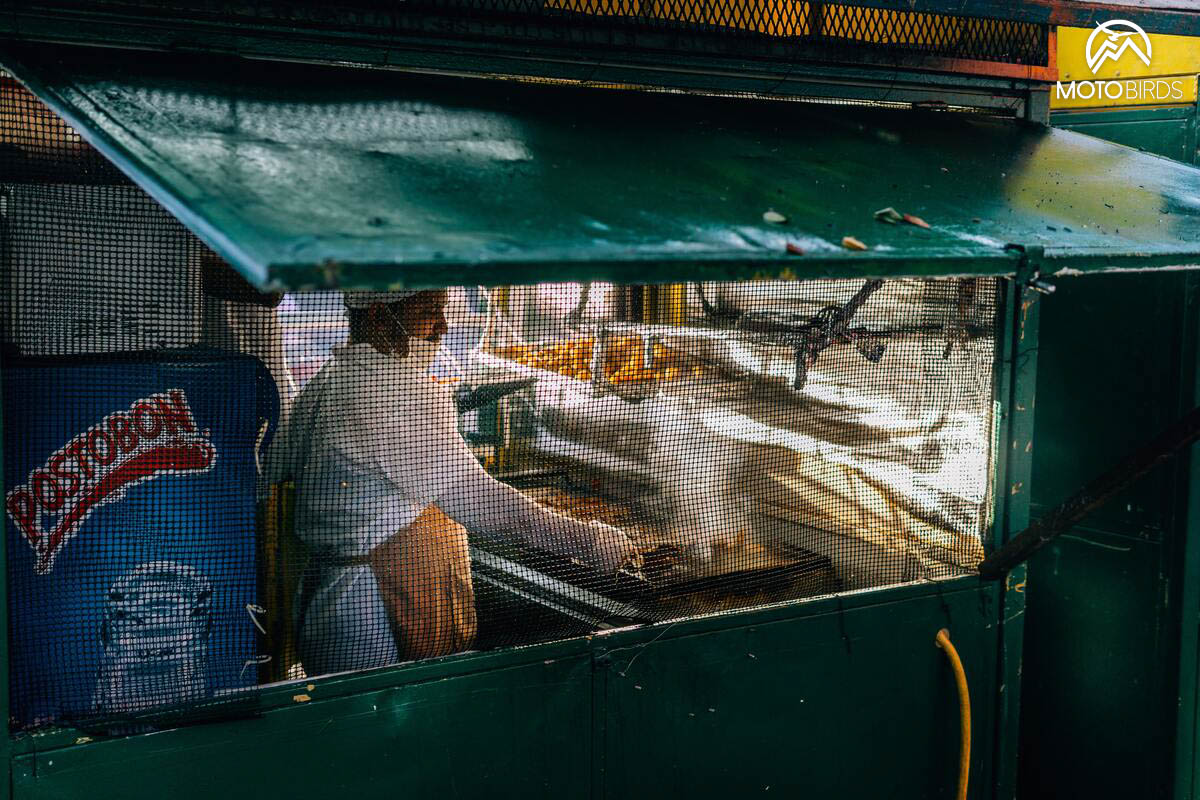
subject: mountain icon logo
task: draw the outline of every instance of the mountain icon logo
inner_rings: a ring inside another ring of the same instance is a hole
[[[1085,51],[1086,62],[1094,75],[1101,65],[1107,60],[1119,61],[1127,51],[1132,51],[1146,66],[1150,66],[1152,50],[1150,39],[1144,30],[1135,23],[1125,20],[1111,20],[1098,25],[1088,38]]]

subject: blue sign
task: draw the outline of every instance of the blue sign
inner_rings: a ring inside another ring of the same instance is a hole
[[[256,502],[260,456],[277,424],[278,399],[270,374],[256,358],[199,351],[181,351],[157,356],[15,361],[3,370],[5,497],[10,604],[11,711],[17,728],[136,713],[203,701],[217,693],[253,685],[257,681],[255,608],[257,603]]]

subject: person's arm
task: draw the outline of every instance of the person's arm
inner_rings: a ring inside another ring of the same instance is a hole
[[[525,495],[490,476],[477,461],[458,432],[450,406],[450,426],[439,426],[436,478],[437,505],[459,523],[485,534],[505,536],[535,547],[579,560],[606,574],[614,573],[633,555],[632,542],[623,531],[599,522],[587,522],[560,515],[538,504]]]

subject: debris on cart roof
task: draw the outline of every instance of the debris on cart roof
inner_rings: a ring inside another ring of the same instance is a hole
[[[1190,266],[1200,264],[1200,170],[1079,134],[978,115],[922,110],[902,111],[548,86],[383,72],[137,53],[108,55],[45,47],[0,58],[4,65],[183,222],[260,286],[420,287],[464,282],[499,283],[576,278],[643,282],[703,278],[862,276],[1012,273],[1023,252],[1044,259],[1043,271]],[[888,206],[929,224],[880,225],[873,214]],[[842,247],[844,236],[869,244],[866,251]],[[764,208],[787,219],[782,223],[765,221]]]

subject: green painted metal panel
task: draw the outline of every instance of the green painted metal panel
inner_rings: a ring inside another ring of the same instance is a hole
[[[766,275],[785,277],[1013,272],[1017,258],[1003,246],[1045,247],[1047,270],[1166,266],[1200,262],[1200,171],[1076,134],[970,115],[901,113],[863,109],[428,78],[381,72],[335,70],[141,54],[105,56],[44,48],[3,62],[176,215],[260,285],[421,286],[583,278],[649,281]],[[871,213],[887,205],[925,218],[933,229],[877,224]],[[852,252],[839,245],[847,234],[871,244],[868,252]],[[791,217],[786,227],[762,221],[768,207]],[[788,241],[806,250],[802,257],[786,254]]]
[[[270,715],[280,710],[293,711],[300,707],[295,699],[298,691],[315,701],[331,701],[388,690],[401,686],[456,680],[475,675],[519,669],[538,664],[570,661],[590,654],[590,646],[586,636],[529,646],[468,653],[407,663],[363,672],[352,672],[260,687],[245,697],[230,698],[228,702],[210,707],[203,716],[189,716],[187,720],[198,722],[195,726],[175,731],[170,729],[169,723],[162,723],[155,737],[190,736],[190,731],[209,730],[218,738],[228,732],[217,723],[238,722],[264,717],[281,724],[288,719]],[[84,746],[108,746],[126,735],[119,732],[109,734],[89,728],[55,728],[11,739],[14,752],[20,755],[38,755],[43,758],[58,750],[76,745],[82,736],[90,741]]]
[[[1090,277],[1057,281],[1058,291],[1043,303],[1033,500],[1036,510],[1046,510],[1060,502],[1123,455],[1154,436],[1176,418],[1180,343],[1177,337],[1182,320],[1183,276],[1179,274]],[[1171,513],[1172,491],[1168,466],[1163,466],[1092,514],[1088,523],[1103,530],[1160,540]]]
[[[585,795],[591,749],[588,735],[591,723],[590,656],[576,656],[411,684],[327,700],[314,691],[311,700],[265,713],[259,719],[196,726],[151,736],[137,736],[18,757],[13,768],[17,798],[134,798],[291,797],[573,797]],[[308,695],[303,684],[289,690],[294,696]]]
[[[1195,106],[1172,108],[1115,110],[1100,112],[1053,112],[1049,120],[1053,126],[1082,133],[1187,163],[1195,163],[1197,159],[1197,118]]]
[[[1180,498],[1186,505],[1186,511],[1181,517],[1184,533],[1176,538],[1171,559],[1171,578],[1178,601],[1173,604],[1179,620],[1178,675],[1178,716],[1175,727],[1174,797],[1183,800],[1200,796],[1200,766],[1197,748],[1200,713],[1196,703],[1200,697],[1200,448],[1193,447],[1189,455],[1181,460],[1177,483]],[[1184,324],[1182,328],[1181,395],[1187,406],[1200,402],[1200,273],[1192,272],[1185,279]]]
[[[840,784],[840,789],[817,796],[853,797],[856,786],[889,786],[888,797],[951,797],[958,749],[957,703],[952,676],[932,637],[945,624],[963,656],[971,685],[976,730],[973,768],[977,777],[990,774],[998,589],[969,576],[649,626],[493,654],[467,655],[361,675],[334,677],[270,689],[257,717],[99,741],[78,741],[79,732],[17,740],[24,751],[15,761],[15,797],[103,798],[247,796],[502,796],[592,797],[667,796],[728,796],[726,789],[772,779],[774,792],[802,784],[814,790]],[[681,725],[696,746],[664,740],[663,730]],[[986,780],[980,780],[972,797],[989,797]],[[654,754],[671,748],[673,761],[656,761]],[[714,781],[701,785],[700,777],[718,773]]]
[[[794,620],[739,626],[701,638],[666,629],[642,636],[640,642],[612,648],[599,656],[606,697],[604,797],[740,797],[748,795],[822,797],[953,797],[959,753],[957,701],[952,675],[933,639],[939,627],[947,626],[964,662],[974,708],[972,774],[988,774],[995,693],[996,586],[976,587]],[[970,797],[991,797],[987,783],[976,781]]]
[[[1177,160],[1191,163],[1194,158],[1192,123],[1190,119],[1149,119],[1137,121],[1131,120],[1089,124],[1058,123],[1052,120],[1056,127],[1079,132]]]
[[[1170,692],[1173,637],[1178,635],[1163,601],[1165,547],[1158,543],[1081,527],[1058,539],[1033,559],[1030,567],[1022,715],[1021,797],[1167,797],[1170,793],[1174,705]]]
[[[1180,687],[1181,635],[1195,635],[1195,586],[1185,586],[1185,553],[1188,477],[1186,459],[1173,459],[1114,499],[1031,561],[1029,566],[1019,768],[1021,796],[1167,796],[1172,789],[1176,727],[1195,713],[1182,705]],[[1193,403],[1195,344],[1182,342],[1182,334],[1196,335],[1195,321],[1187,322],[1189,273],[1151,275],[1094,276],[1062,280],[1042,308],[1033,479],[1034,514],[1045,511],[1161,429]],[[1190,613],[1180,602],[1184,596],[1192,597]]]

